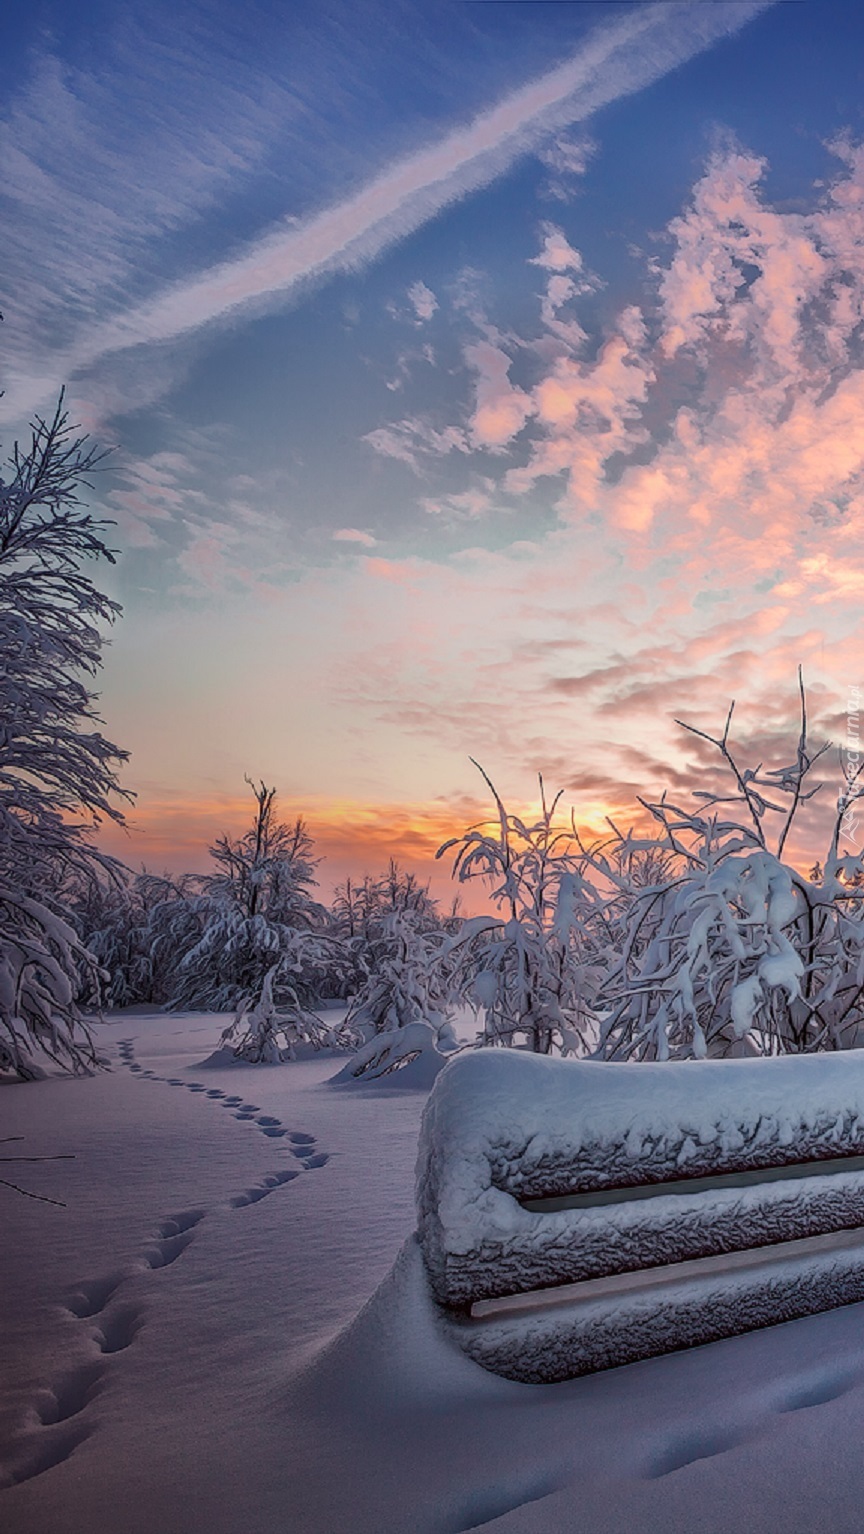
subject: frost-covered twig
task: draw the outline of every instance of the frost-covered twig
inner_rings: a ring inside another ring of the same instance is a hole
[[[40,1201],[47,1202],[60,1207],[68,1207],[63,1201],[35,1193],[16,1184],[4,1178],[0,1178],[0,1185],[5,1186],[22,1195]],[[63,1159],[77,1159],[71,1154],[60,1154],[49,1156],[0,1156],[0,1163],[6,1164],[12,1162],[45,1162]],[[23,1140],[23,1136],[8,1136],[0,1139],[0,1144]]]

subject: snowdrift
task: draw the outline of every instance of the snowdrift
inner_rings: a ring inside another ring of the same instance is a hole
[[[787,1058],[644,1064],[568,1062],[503,1050],[461,1055],[440,1075],[423,1116],[417,1186],[419,1234],[432,1289],[456,1337],[474,1359],[510,1378],[534,1381],[560,1379],[785,1320],[864,1298],[864,1052]]]

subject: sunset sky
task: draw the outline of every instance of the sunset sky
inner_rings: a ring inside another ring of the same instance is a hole
[[[641,5],[482,0],[136,4],[6,0],[2,97],[1,430],[6,449],[66,383],[73,415],[115,452],[91,502],[115,521],[120,560],[100,581],[125,607],[106,656],[101,705],[108,736],[131,751],[132,832],[104,841],[135,867],[204,869],[210,840],[249,818],[244,772],[277,785],[284,814],[304,813],[325,862],[321,883],[382,868],[391,852],[427,875],[438,843],[487,812],[475,756],[515,807],[531,804],[539,769],[587,827],[628,816],[636,795],[701,786],[710,754],[673,721],[718,727],[733,696],[743,756],[779,765],[795,754],[797,664],[803,665],[817,738],[844,742],[849,691],[864,682],[864,13],[849,0],[709,0]],[[827,808],[842,783],[837,750],[823,770]]]

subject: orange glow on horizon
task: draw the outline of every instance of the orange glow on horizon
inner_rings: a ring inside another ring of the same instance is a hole
[[[391,857],[425,881],[444,907],[458,894],[463,911],[488,910],[489,900],[486,882],[476,879],[461,884],[450,876],[456,848],[436,860],[436,853],[444,843],[481,824],[497,827],[494,805],[480,799],[439,800],[417,804],[377,804],[346,799],[276,797],[278,818],[289,823],[301,816],[314,840],[314,854],[322,860],[318,869],[319,895],[327,901],[338,883],[384,872]],[[210,801],[173,798],[159,800],[142,795],[128,817],[128,830],[109,825],[100,828],[99,846],[133,868],[147,867],[151,872],[202,873],[212,868],[208,850],[219,835],[239,836],[251,823],[253,803],[249,795],[215,796]],[[605,815],[632,825],[634,806],[590,804],[577,820],[579,832],[589,841],[609,830]],[[507,810],[530,825],[540,814],[540,801],[505,801]],[[569,805],[563,799],[555,822],[563,829],[569,825]]]

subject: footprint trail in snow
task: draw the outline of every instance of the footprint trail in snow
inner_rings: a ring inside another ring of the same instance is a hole
[[[10,1445],[9,1455],[0,1465],[0,1491],[36,1477],[69,1459],[76,1449],[95,1432],[98,1424],[89,1408],[108,1383],[115,1358],[132,1346],[146,1323],[146,1305],[123,1300],[122,1292],[129,1280],[151,1270],[154,1275],[173,1266],[193,1242],[197,1228],[209,1213],[221,1207],[236,1210],[256,1204],[307,1171],[325,1166],[329,1155],[317,1150],[314,1135],[287,1129],[279,1119],[238,1096],[176,1077],[166,1078],[144,1068],[135,1060],[133,1038],[118,1043],[119,1059],[137,1078],[188,1090],[233,1113],[235,1119],[249,1124],[293,1157],[291,1163],[264,1176],[260,1182],[208,1208],[187,1209],[166,1216],[137,1258],[128,1265],[75,1283],[64,1298],[64,1309],[81,1324],[91,1356],[74,1367],[61,1371],[37,1392],[25,1424]]]

